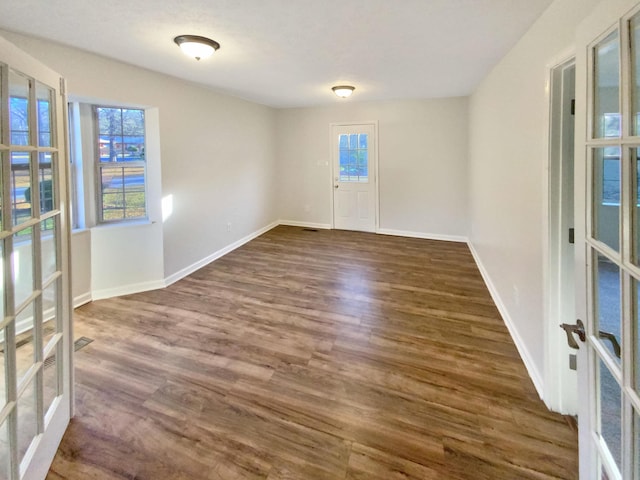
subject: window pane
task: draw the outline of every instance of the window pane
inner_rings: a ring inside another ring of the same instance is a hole
[[[59,279],[57,279],[43,291],[43,350],[46,350],[51,340],[55,334],[62,331],[57,314],[58,298],[58,285]]]
[[[634,279],[633,282],[632,290],[636,296],[635,305],[636,303],[635,322],[634,328],[635,334],[635,342],[633,355],[634,369],[635,369],[634,382],[635,391],[640,395],[640,282]]]
[[[619,469],[621,465],[621,428],[622,424],[621,419],[621,393],[619,385],[604,363],[600,359],[599,364],[600,394],[600,434],[605,441]]]
[[[622,345],[621,338],[621,285],[619,268],[605,257],[596,252],[596,268],[594,278],[595,286],[594,311],[596,315],[596,322],[595,326],[597,331],[602,332],[601,339],[605,348],[610,352],[612,357],[620,364],[620,360],[616,351],[615,344]],[[608,338],[605,334],[611,334],[616,339]]]
[[[30,114],[29,107],[29,79],[11,70],[9,72],[9,93],[10,97],[9,106],[9,115],[11,144],[25,146],[30,144],[29,118]]]
[[[359,148],[363,149],[367,149],[368,147],[368,135],[366,134],[360,134],[359,137]]]
[[[13,235],[14,251],[11,257],[13,265],[13,274],[15,302],[16,308],[25,301],[34,291],[33,269],[32,261],[33,257],[32,238],[33,227],[28,228],[20,231]]]
[[[3,114],[5,106],[5,102],[3,96],[4,89],[3,86],[4,77],[3,72],[5,67],[0,64],[0,144],[4,143],[4,127],[5,129],[4,120],[4,114]],[[0,475],[2,474],[2,470],[0,468]]]
[[[640,480],[640,415],[636,409],[634,412],[634,423],[635,427],[634,440],[634,453],[633,457],[635,460],[635,465],[636,479]]]
[[[116,167],[101,167],[102,191],[103,220],[107,221],[137,218],[146,218],[145,180],[145,170],[143,166],[133,166],[129,167],[121,166]]]
[[[593,219],[592,234],[594,238],[603,242],[615,250],[619,251],[620,195],[621,190],[620,171],[620,155],[621,151],[619,147],[593,148],[593,203],[592,207],[593,213]]]
[[[46,414],[56,397],[61,393],[60,389],[58,373],[58,365],[60,356],[59,353],[60,348],[58,343],[45,361],[43,372],[43,403],[44,413]]]
[[[29,369],[35,362],[34,333],[34,304],[32,303],[18,314],[15,321],[16,331],[15,343],[16,349],[16,358],[18,386]]]
[[[97,107],[98,119],[99,124],[98,129],[100,134],[115,135],[122,136],[122,110],[119,108],[113,108]]]
[[[124,147],[123,137],[118,135],[100,135],[99,143],[100,157],[100,162],[116,162],[122,159],[124,154],[123,145]]]
[[[635,197],[632,203],[632,217],[634,237],[633,242],[633,260],[636,265],[640,265],[640,149],[632,149],[630,153],[631,157],[632,168],[636,168],[633,174],[636,182],[635,185]]]
[[[56,218],[51,218],[47,229],[41,229],[41,246],[42,262],[41,266],[42,272],[42,279],[44,283],[58,270],[57,265],[57,255]]]
[[[632,86],[632,116],[633,122],[632,135],[640,135],[640,14],[636,14],[630,21],[631,45],[631,49],[632,73],[633,77]]]
[[[10,453],[9,444],[8,430],[7,428],[8,422],[6,421],[0,425],[0,478],[10,478],[10,460],[9,451]]]
[[[32,381],[18,400],[17,406],[18,426],[17,430],[18,436],[18,461],[21,462],[26,452],[37,433],[37,419],[36,400],[34,382]]]
[[[10,184],[11,188],[10,193],[12,207],[13,225],[17,225],[31,219],[30,184],[30,155],[26,152],[11,152],[11,169]]]
[[[123,129],[122,131],[123,135],[132,136],[144,136],[144,111],[137,109],[122,109],[123,125]]]
[[[341,134],[343,135],[339,135],[339,148],[342,149],[347,149],[349,148],[349,144],[348,135]]]
[[[620,86],[619,63],[619,46],[618,31],[616,30],[594,48],[594,130],[593,134],[595,138],[610,137],[617,137],[621,136],[619,97]]]
[[[53,115],[52,108],[54,91],[51,89],[37,82],[36,86],[37,108],[38,146],[53,147],[51,134],[53,121],[52,122]]]
[[[5,407],[8,397],[7,392],[7,382],[6,361],[7,351],[5,339],[6,339],[6,329],[3,329],[0,333],[2,336],[2,340],[0,343],[0,403],[0,409]]]
[[[358,147],[358,135],[356,134],[353,134],[349,135],[350,140],[350,144],[349,148],[352,149],[357,149]]]
[[[54,155],[50,153],[39,153],[39,167],[38,178],[40,198],[40,211],[41,215],[51,211],[55,208],[55,186],[53,180],[53,163]]]

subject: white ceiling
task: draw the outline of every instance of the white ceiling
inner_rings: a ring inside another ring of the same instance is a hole
[[[100,0],[3,0],[0,4],[0,28],[49,39],[212,87],[216,90],[275,107],[291,107],[330,104],[338,102],[411,98],[426,98],[468,95],[526,31],[553,0]],[[214,56],[198,62],[185,56],[172,41],[179,34],[203,35],[218,41],[222,47]],[[352,84],[357,88],[350,100],[337,100],[330,90],[331,85]]]

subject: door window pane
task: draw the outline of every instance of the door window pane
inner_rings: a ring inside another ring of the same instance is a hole
[[[632,204],[633,240],[633,260],[636,265],[640,265],[640,148],[630,150],[632,168],[636,170],[633,174],[635,181],[635,189]]]
[[[595,263],[594,282],[595,291],[594,296],[595,303],[594,308],[596,324],[595,325],[596,331],[600,332],[600,340],[616,361],[620,363],[618,347],[621,345],[621,293],[620,272],[618,267],[612,262],[600,254],[596,253]]]
[[[46,147],[53,147],[52,141],[53,111],[52,113],[53,97],[54,92],[51,88],[36,82],[37,112],[38,146]]]
[[[42,279],[45,283],[57,270],[57,240],[56,233],[57,229],[55,223],[56,218],[51,218],[51,229],[46,229],[41,231],[41,244],[42,262],[41,266],[42,272]]]
[[[634,444],[633,451],[634,453],[633,457],[635,460],[635,464],[634,468],[636,473],[636,479],[640,480],[640,415],[637,410],[634,410]]]
[[[44,413],[46,414],[55,399],[60,393],[59,376],[58,377],[59,360],[58,362],[60,345],[59,343],[45,360],[43,372],[43,403]]]
[[[37,434],[37,421],[36,398],[33,380],[19,398],[17,404],[17,415],[18,419],[17,432],[18,461],[21,462],[27,450]]]
[[[39,155],[38,178],[40,198],[40,213],[43,214],[51,211],[56,208],[55,188],[53,176],[53,168],[54,154],[41,152]]]
[[[58,283],[59,279],[57,279],[43,291],[42,299],[43,311],[43,352],[49,349],[51,340],[55,335],[57,333],[61,333],[61,327],[57,313],[58,299]]]
[[[29,80],[25,77],[11,70],[9,71],[9,115],[11,144],[23,146],[30,145],[30,136],[29,119],[30,115],[29,102]]]
[[[640,14],[636,14],[630,21],[631,46],[632,76],[633,76],[632,83],[632,132],[633,135],[640,135]]]
[[[7,359],[6,336],[6,328],[0,331],[1,338],[0,339],[0,383],[0,409],[4,408],[7,402],[8,397],[7,390],[7,377],[8,373],[6,370],[7,366],[6,357]]]
[[[613,137],[619,137],[621,133],[619,97],[620,87],[619,60],[619,40],[617,29],[594,48],[594,130],[593,134],[594,138]]]
[[[600,406],[600,434],[606,443],[612,456],[616,462],[619,469],[621,465],[621,428],[622,424],[621,407],[621,393],[619,385],[604,363],[600,359],[599,364]]]
[[[17,377],[19,385],[30,367],[35,363],[34,332],[34,304],[32,303],[16,316],[16,334],[15,338],[16,354]]]
[[[634,378],[634,384],[635,390],[640,396],[640,282],[634,279],[633,282],[632,290],[635,295],[635,301],[636,309],[634,319],[635,324],[633,330],[635,333],[635,343],[633,351],[633,360],[635,373]]]
[[[621,199],[620,160],[621,149],[618,146],[592,149],[593,161],[592,210],[593,214],[592,231],[593,238],[601,241],[616,251],[619,251],[620,200]]]
[[[7,427],[8,423],[6,421],[0,425],[0,478],[10,478],[10,455],[8,431]]]
[[[343,134],[339,136],[339,163],[340,169],[339,180],[342,182],[355,182],[368,183],[369,179],[368,162],[369,158],[368,153],[368,134]]]
[[[30,173],[31,167],[30,154],[26,152],[11,152],[10,193],[12,211],[13,225],[18,225],[32,218],[31,201],[26,199],[28,195],[30,199],[31,178]]]
[[[11,259],[13,264],[13,273],[15,306],[17,307],[25,301],[34,291],[33,263],[32,226],[13,235],[14,249]]]

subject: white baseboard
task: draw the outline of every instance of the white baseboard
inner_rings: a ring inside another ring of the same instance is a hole
[[[106,289],[92,291],[91,300],[97,300],[132,294],[152,290],[163,288],[166,286],[163,280],[156,280],[154,281],[143,282],[132,284],[124,285]]]
[[[398,230],[382,228],[376,231],[378,234],[395,236],[415,238],[434,240],[468,243],[467,237],[462,236],[450,235],[434,234],[419,232]]]
[[[478,253],[471,242],[467,243],[493,300],[497,307],[517,349],[540,398],[544,400],[544,385],[543,378],[532,359],[531,355],[525,343],[522,339],[508,311],[482,262]]]
[[[91,292],[87,292],[78,296],[73,299],[73,308],[77,308],[83,305],[92,301],[92,296]]]
[[[168,286],[185,277],[221,257],[245,244],[272,229],[280,224],[276,221],[248,235],[229,245],[194,263],[165,278],[163,286]]]
[[[301,227],[305,228],[326,229],[330,229],[332,228],[331,224],[314,223],[289,220],[279,220],[278,224],[281,225],[286,226]]]

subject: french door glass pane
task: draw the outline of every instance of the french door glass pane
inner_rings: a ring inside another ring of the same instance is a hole
[[[621,191],[620,168],[620,157],[621,149],[617,147],[593,148],[593,162],[592,209],[593,213],[592,236],[617,251],[620,249],[619,242],[620,207]]]
[[[8,423],[6,421],[0,425],[0,478],[10,478],[9,442],[7,427]]]
[[[47,152],[41,152],[39,155],[38,178],[40,198],[40,211],[41,215],[51,211],[55,208],[56,202],[53,178],[53,163],[54,155]]]
[[[4,87],[3,89],[4,75],[4,71],[6,67],[0,63],[0,144],[4,144],[4,114],[3,114],[5,107],[5,101],[3,97]],[[0,467],[0,476],[2,471]]]
[[[56,217],[47,220],[48,224],[49,224],[47,229],[41,230],[41,242],[42,262],[41,266],[42,272],[42,279],[45,283],[57,270],[57,256]]]
[[[12,211],[13,225],[17,225],[29,220],[32,216],[31,204],[27,193],[31,187],[31,183],[30,173],[31,167],[30,154],[26,152],[11,152],[11,163],[10,184],[11,188],[10,192]]]
[[[617,29],[597,45],[594,50],[594,138],[617,137],[621,135],[621,121],[619,101],[620,86],[619,45],[619,37]]]
[[[12,255],[13,271],[13,277],[15,296],[15,303],[16,307],[26,300],[34,291],[33,266],[33,253],[32,236],[33,228],[29,227],[20,231],[13,235],[14,251]]]
[[[7,364],[6,360],[7,356],[6,340],[6,329],[1,329],[0,333],[2,336],[2,340],[0,343],[0,347],[2,350],[0,353],[0,409],[4,408],[7,402],[8,395],[7,394],[7,377],[8,373],[6,369],[7,368]]]
[[[25,77],[11,70],[9,72],[9,110],[10,132],[10,140],[12,145],[16,145],[25,146],[30,144],[30,127],[29,119],[30,115],[29,102],[29,80]]]
[[[17,431],[18,443],[17,441],[18,453],[18,461],[21,462],[29,446],[37,434],[37,419],[36,398],[34,384],[33,380],[24,391],[18,400],[17,405],[18,426]]]
[[[57,315],[57,305],[58,299],[57,295],[58,291],[58,279],[57,279],[44,289],[42,297],[43,315],[43,350],[47,350],[48,347],[51,340],[55,334],[60,332],[61,328],[59,324],[59,319]]]
[[[595,311],[595,330],[601,332],[605,332],[614,336],[618,344],[621,345],[621,290],[620,271],[617,266],[603,255],[596,253],[594,278],[595,298],[594,313]],[[620,363],[620,360],[614,347],[614,341],[602,338],[603,344],[610,353],[613,358]]]
[[[59,346],[57,345],[46,360],[43,371],[43,406],[45,415],[48,410],[55,399],[59,394],[60,391],[58,373],[58,356]]]
[[[16,361],[18,385],[29,369],[35,364],[34,326],[34,304],[32,303],[16,316],[16,335],[15,339],[16,345]]]
[[[636,480],[640,480],[640,415],[637,410],[634,410],[634,445],[633,450],[634,454],[633,456],[635,464],[634,467],[636,478]]]
[[[600,429],[599,433],[606,443],[619,469],[621,465],[621,432],[622,420],[621,411],[621,394],[619,385],[604,363],[600,359],[599,363],[600,393],[600,400],[599,404],[600,412]]]
[[[37,109],[38,144],[38,146],[45,147],[55,147],[52,143],[52,135],[53,117],[52,106],[54,103],[53,99],[54,91],[50,88],[37,82],[36,85]]]
[[[632,289],[635,295],[635,304],[636,306],[634,320],[635,323],[634,328],[636,338],[633,353],[635,375],[634,376],[634,387],[636,392],[640,395],[640,282],[634,279]]]
[[[635,169],[633,176],[635,181],[635,190],[632,203],[633,241],[633,260],[636,265],[640,265],[640,148],[635,148],[630,151],[632,164],[632,168]]]
[[[637,14],[630,20],[631,48],[632,73],[633,77],[632,86],[632,134],[636,136],[640,134],[640,14]]]

